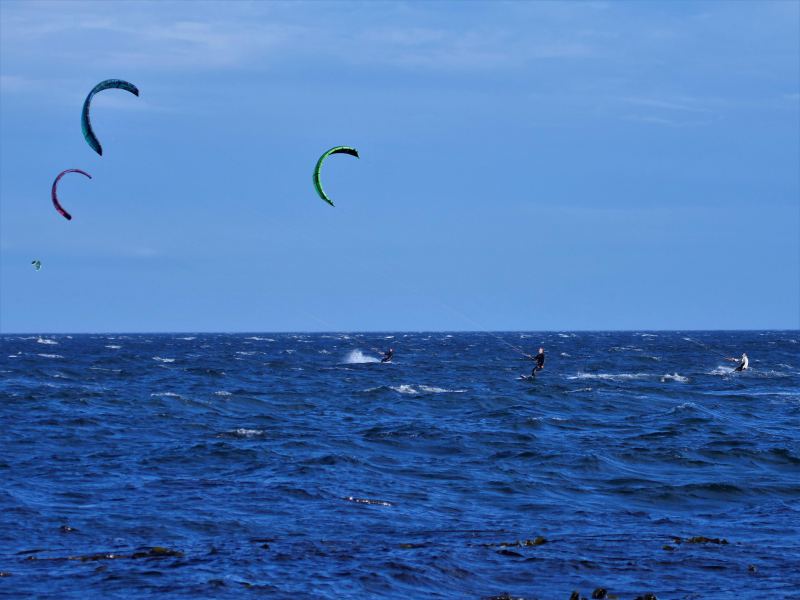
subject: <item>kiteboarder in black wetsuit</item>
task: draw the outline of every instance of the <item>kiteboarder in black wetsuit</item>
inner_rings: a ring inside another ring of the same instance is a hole
[[[535,365],[532,370],[530,377],[535,378],[537,372],[543,369],[544,367],[545,358],[544,349],[540,347],[538,351],[538,354],[534,356],[528,355],[529,358],[535,361]]]
[[[729,361],[740,362],[734,370],[736,372],[740,372],[749,369],[749,360],[745,352],[740,359],[734,358],[728,358]]]
[[[391,361],[393,357],[394,351],[391,347],[388,351],[384,352],[384,355],[382,359],[381,358],[381,363],[386,363],[391,362]]]

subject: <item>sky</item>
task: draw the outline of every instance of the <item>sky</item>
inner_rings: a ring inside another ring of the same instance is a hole
[[[354,2],[1,2],[0,7],[0,332],[43,332],[724,329],[792,329],[800,327],[800,2]],[[93,100],[92,121],[105,155],[95,155],[80,133],[82,100],[97,81],[119,77],[139,86],[140,98],[120,90],[103,91]],[[333,209],[316,196],[310,177],[318,156],[336,144],[356,147],[361,157],[333,156],[325,164],[323,186],[337,205]],[[68,222],[55,211],[49,197],[53,178],[65,168],[83,168],[93,179],[68,174],[58,187],[61,201],[74,218]]]

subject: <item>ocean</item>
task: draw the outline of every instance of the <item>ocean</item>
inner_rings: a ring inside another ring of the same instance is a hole
[[[0,598],[305,598],[326,599],[511,598],[567,600],[576,589],[581,597],[645,598],[649,592],[659,599],[800,598],[800,331],[700,332],[575,332],[268,334],[2,335],[0,346]],[[533,366],[519,351],[534,353],[544,346],[546,366],[533,383],[517,379]],[[749,355],[751,370],[735,374],[725,356]],[[395,348],[392,364],[377,363],[378,351]]]

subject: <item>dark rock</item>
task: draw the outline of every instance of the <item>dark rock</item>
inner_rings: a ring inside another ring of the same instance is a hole
[[[265,543],[261,545],[262,550],[263,549],[270,549],[270,545],[267,543]]]
[[[752,564],[751,564],[749,565],[748,566],[748,572],[753,573],[757,572],[757,570],[758,570],[756,566]]]
[[[607,590],[603,588],[597,588],[592,592],[592,596],[591,596],[593,600],[603,600],[607,598]]]
[[[569,599],[570,600],[581,600],[580,597],[579,591],[573,591]]]
[[[68,525],[63,525],[59,528],[62,533],[68,533],[78,531],[72,527]]]
[[[13,573],[2,571],[0,571],[0,578],[7,577],[11,576],[12,574]]]
[[[666,551],[674,551],[675,549],[675,547],[667,544],[667,545],[662,546],[662,549]]]
[[[651,593],[647,593],[645,594],[637,597],[636,600],[658,600],[655,594]]]
[[[509,550],[502,549],[504,550],[499,550],[498,553],[499,554],[506,556],[518,557],[522,557],[523,556],[519,553]]]

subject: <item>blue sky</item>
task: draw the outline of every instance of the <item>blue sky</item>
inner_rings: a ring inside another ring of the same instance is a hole
[[[797,2],[368,3],[2,2],[0,6],[0,326],[2,332],[554,329],[670,329],[797,328],[800,324],[800,7]],[[94,84],[105,78],[124,78],[140,87],[140,98],[113,89],[94,97],[93,123],[105,156],[94,155],[80,133],[82,100]],[[316,198],[310,176],[318,155],[335,144],[355,146],[362,157],[334,156],[326,164],[323,181],[336,209]],[[75,218],[69,223],[54,211],[49,196],[52,179],[64,168],[83,168],[94,177],[66,176],[59,190],[63,203]],[[44,264],[37,274],[29,264],[36,257]]]

